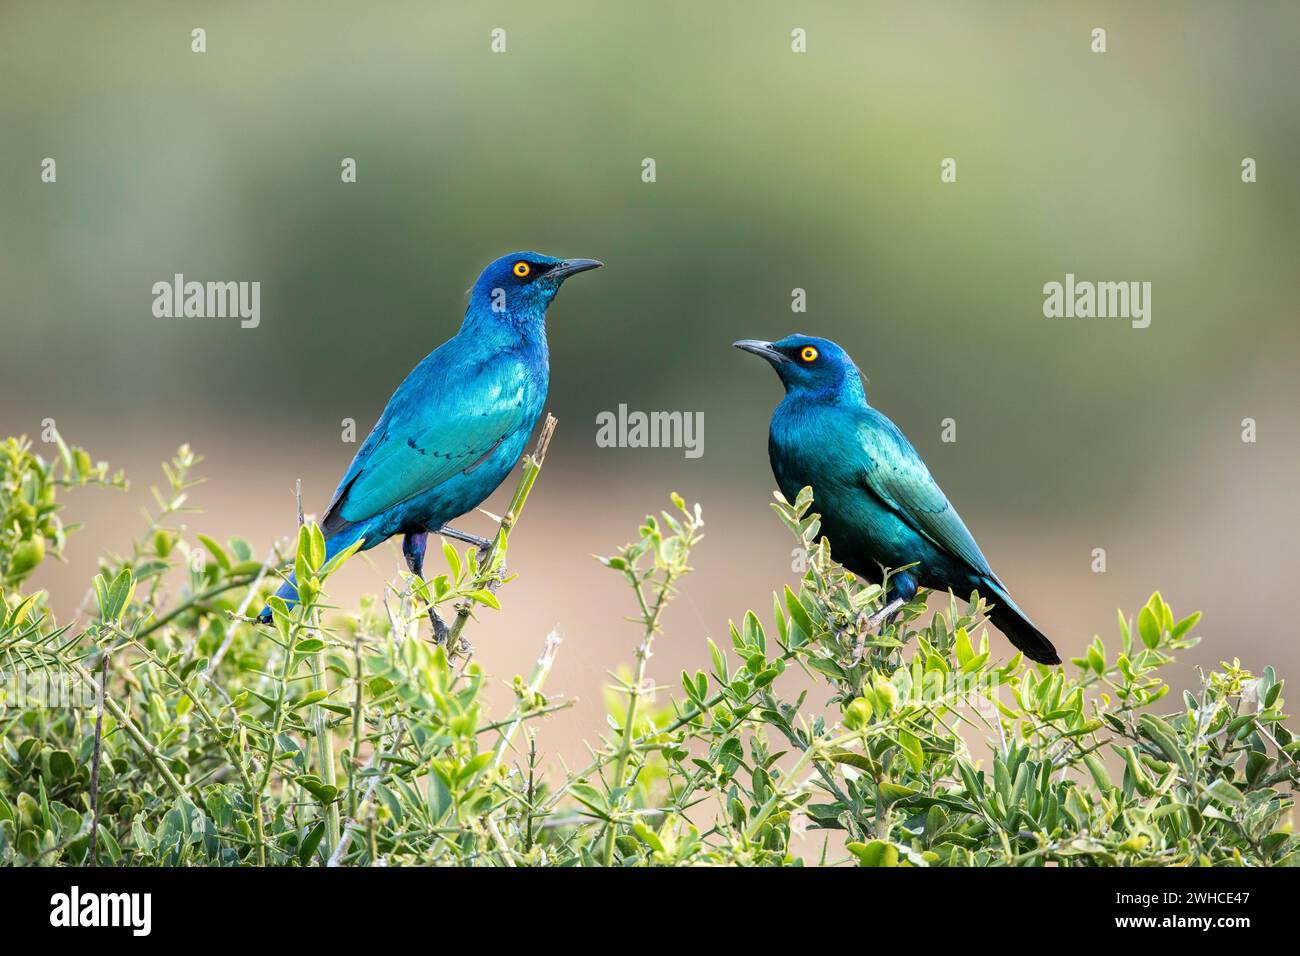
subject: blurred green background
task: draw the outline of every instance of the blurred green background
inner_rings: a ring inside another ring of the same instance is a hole
[[[100,550],[124,546],[158,461],[185,440],[208,456],[192,529],[248,537],[260,550],[293,528],[292,480],[303,477],[310,509],[320,511],[356,447],[340,442],[341,419],[355,417],[361,438],[408,368],[457,328],[468,287],[487,260],[518,247],[605,260],[606,270],[574,279],[551,310],[552,395],[560,430],[510,561],[522,575],[474,635],[485,665],[502,676],[525,670],[553,622],[569,637],[551,682],[585,701],[555,723],[566,747],[592,732],[605,670],[631,658],[637,632],[620,622],[627,596],[588,556],[612,551],[672,489],[704,504],[709,533],[656,660],[659,681],[705,661],[703,639],[792,577],[789,539],[768,511],[767,418],[781,391],[772,372],[728,343],[800,330],[838,339],[870,377],[869,396],[908,433],[1020,602],[1067,654],[1114,632],[1115,607],[1135,610],[1157,586],[1179,613],[1206,609],[1199,659],[1297,667],[1300,303],[1300,91],[1295,3],[653,3],[9,3],[0,5],[0,430],[38,435],[42,418],[133,476],[130,496],[84,492],[70,516],[89,521],[64,566],[41,569],[58,609],[77,607]],[[595,414],[619,406],[705,412],[704,457],[688,461],[680,450],[597,449]],[[1082,279],[1151,281],[1153,324],[1044,318],[1042,286],[1070,271]],[[151,285],[179,271],[193,279],[261,281],[261,322],[153,318]],[[391,547],[346,570],[344,589],[376,591],[400,560]],[[942,158],[958,159],[958,182],[939,183]],[[357,159],[358,183],[340,183],[341,158]],[[42,158],[57,159],[58,184],[40,182]],[[1242,157],[1257,159],[1259,182],[1241,183]],[[807,314],[790,313],[792,288],[807,289]],[[1090,53],[1092,28],[1106,28],[1108,53]],[[191,53],[191,28],[207,30],[207,53]],[[1258,443],[1240,441],[1244,417],[1258,421]],[[794,27],[807,30],[807,54],[790,52]],[[490,52],[492,28],[506,29],[507,52]],[[1108,572],[1091,572],[1093,548],[1106,548]],[[945,417],[957,419],[957,443],[940,442]],[[643,158],[656,159],[658,182],[641,182]]]

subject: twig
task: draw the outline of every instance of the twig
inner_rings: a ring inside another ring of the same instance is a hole
[[[495,575],[504,559],[509,533],[518,521],[533,486],[544,462],[545,456],[557,424],[557,419],[552,415],[548,414],[542,427],[533,454],[523,456],[523,472],[509,507],[499,523],[498,529],[486,556],[480,566],[480,576],[490,578]],[[445,645],[449,658],[454,657],[460,645],[462,632],[471,614],[472,601],[465,601],[460,605],[457,615],[450,628]]]
[[[559,646],[563,640],[556,627],[546,637],[542,652],[538,658],[523,697],[516,706],[516,713],[494,747],[492,766],[497,767],[503,758],[513,736],[526,717],[525,708],[529,707],[532,700],[540,690],[552,666]]]
[[[163,779],[176,795],[193,799],[198,807],[204,803],[197,791],[189,793],[171,770],[165,757],[145,735],[130,717],[130,715],[105,694],[102,698],[104,704],[113,715],[115,719],[127,732],[148,758]],[[94,677],[76,662],[66,661],[61,663],[79,677],[82,681],[96,687]]]
[[[104,699],[107,693],[108,654],[106,649],[101,648],[100,684],[97,705],[97,713],[95,726],[90,787],[90,798],[92,814],[92,824],[87,865],[92,867],[97,866],[98,832],[100,815],[99,796],[99,782],[101,761],[104,706]]]
[[[371,803],[374,793],[383,774],[375,773],[371,778],[357,812],[344,827],[338,844],[326,863],[327,868],[340,866],[351,840],[353,829],[361,829],[360,815],[367,810]],[[368,770],[377,768],[381,749],[379,745],[381,741],[377,741],[367,765]],[[402,727],[395,738],[391,749],[395,754],[400,748],[406,728]],[[371,841],[373,862],[374,837],[372,832]],[[373,827],[373,819],[370,825]]]
[[[515,868],[516,864],[513,851],[506,842],[499,829],[493,816],[489,814],[486,819],[486,826],[500,850],[507,867],[511,868]]]
[[[634,734],[640,701],[645,692],[646,672],[648,661],[652,655],[651,647],[659,626],[658,621],[676,579],[671,570],[664,571],[653,607],[646,601],[642,586],[633,569],[629,569],[626,573],[632,583],[642,614],[643,638],[636,651],[636,669],[633,683],[628,688],[629,698],[613,772],[611,790],[622,788],[631,756],[635,749]],[[605,866],[612,866],[617,825],[611,821],[605,835],[603,857]]]
[[[552,666],[562,638],[557,628],[553,628],[547,636],[528,683],[515,707],[513,718],[500,736],[493,750],[492,766],[497,768],[503,758],[513,736],[529,714],[528,709],[541,688]],[[507,866],[513,869],[516,865],[513,851],[503,837],[497,824],[494,814],[490,813],[486,815],[486,827],[499,848]]]
[[[238,627],[244,617],[258,587],[275,561],[277,549],[273,546],[258,572],[249,585],[249,589],[239,605],[226,629],[222,643],[210,660],[205,672],[205,677],[210,680],[232,643]]]
[[[358,805],[356,786],[356,775],[359,764],[357,751],[363,737],[363,669],[361,653],[361,636],[359,630],[353,639],[353,655],[355,670],[354,680],[355,686],[353,709],[352,737],[348,765],[348,818],[356,816]]]
[[[299,621],[293,624],[283,650],[284,659],[276,683],[272,722],[266,748],[266,763],[254,789],[253,797],[259,866],[266,866],[266,840],[264,814],[264,799],[274,768],[277,750],[285,716],[285,699],[288,693],[288,685],[293,667],[294,653],[293,649],[303,624]],[[311,612],[309,607],[305,613]]]
[[[193,596],[148,626],[137,632],[136,637],[141,639],[165,626],[177,617],[211,598],[233,589],[249,585],[253,578],[249,577],[229,580],[208,590]]]
[[[788,799],[798,794],[811,780],[800,781],[798,778],[806,763],[820,753],[838,748],[865,735],[855,731],[842,735],[824,743],[816,740],[809,732],[809,744],[789,771],[774,785],[772,795],[758,810],[752,817],[744,832],[747,839],[752,840],[783,798]],[[784,792],[789,780],[795,784],[788,795]]]
[[[324,785],[335,790],[337,797],[337,776],[331,724],[321,700],[312,705],[312,720],[317,746],[321,780]],[[331,855],[339,840],[339,812],[337,800],[322,801],[321,810],[325,825],[326,854]],[[324,647],[309,658],[313,690],[329,693],[328,674]],[[313,608],[310,635],[320,635],[319,610]]]

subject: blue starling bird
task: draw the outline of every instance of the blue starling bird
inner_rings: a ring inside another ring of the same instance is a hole
[[[517,252],[497,259],[485,268],[473,287],[460,331],[422,360],[397,388],[340,482],[321,524],[329,558],[363,538],[361,550],[373,548],[396,534],[404,535],[403,553],[411,572],[421,576],[428,534],[433,532],[486,548],[490,542],[449,527],[446,523],[478,506],[500,485],[520,458],[547,396],[549,372],[545,319],[548,307],[566,278],[603,265],[592,259],[559,259],[533,252]],[[299,595],[292,575],[276,593],[292,605]],[[432,609],[430,615],[440,639],[447,632]],[[271,622],[270,607],[261,610],[258,621]]]
[[[1017,606],[912,445],[892,421],[868,404],[860,373],[845,351],[829,340],[794,333],[777,342],[741,340],[734,346],[763,357],[774,367],[787,392],[772,416],[769,435],[769,457],[777,484],[787,499],[793,500],[804,486],[812,486],[816,510],[822,515],[821,533],[830,541],[834,558],[857,575],[878,584],[884,580],[883,568],[891,569],[885,607],[867,622],[872,627],[912,599],[920,586],[966,594],[976,589],[994,605],[989,618],[1027,658],[1046,664],[1060,664],[1056,649]]]

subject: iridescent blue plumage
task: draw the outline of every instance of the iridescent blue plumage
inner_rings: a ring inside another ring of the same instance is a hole
[[[805,485],[813,487],[815,507],[822,517],[822,529],[838,561],[862,577],[880,583],[883,568],[900,569],[890,576],[888,598],[891,602],[908,602],[920,587],[952,591],[963,596],[976,589],[994,605],[990,619],[1028,657],[1043,664],[1061,662],[1053,646],[1017,606],[911,444],[893,422],[868,404],[860,373],[845,351],[829,340],[797,334],[774,343],[743,340],[735,345],[769,360],[785,385],[786,395],[773,414],[769,435],[769,458],[780,490],[791,501]]]
[[[546,310],[566,277],[601,265],[593,259],[562,260],[529,251],[507,255],[490,264],[475,283],[460,331],[419,363],[396,390],[340,482],[322,522],[329,557],[362,539],[365,551],[398,534],[406,535],[403,551],[412,570],[420,574],[428,532],[438,533],[449,521],[480,505],[506,478],[522,454],[547,396],[549,370],[545,323]],[[298,597],[292,576],[277,593],[291,603]],[[269,622],[271,612],[265,607],[258,618]]]

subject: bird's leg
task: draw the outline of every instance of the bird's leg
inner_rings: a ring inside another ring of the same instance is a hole
[[[403,553],[410,572],[423,580],[423,566],[427,540],[427,531],[417,534],[407,533],[403,540]],[[449,629],[439,616],[434,606],[431,602],[426,609],[433,629],[435,643],[444,643],[449,635]]]
[[[484,565],[488,558],[494,542],[493,539],[481,537],[455,529],[448,525],[444,525],[436,532],[442,536],[451,538],[473,545],[477,548],[480,567]],[[504,576],[505,566],[503,561],[499,570]]]
[[[434,632],[434,644],[445,644],[449,637],[451,631],[438,614],[434,605],[429,604],[427,610],[428,615]]]
[[[455,529],[448,525],[442,525],[437,532],[441,536],[448,537],[474,545],[483,551],[490,547],[493,542],[489,539],[485,538]]]
[[[910,571],[904,570],[893,574],[885,573],[884,578],[886,603],[880,610],[870,616],[862,615],[858,618],[859,633],[874,631],[891,617],[904,605],[917,595],[919,583]]]
[[[866,631],[873,631],[903,606],[907,602],[901,597],[896,597],[883,606],[879,611],[869,616],[864,613],[859,616],[857,623],[859,633]]]

